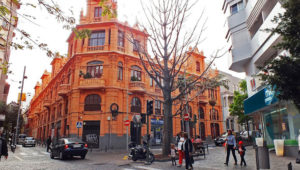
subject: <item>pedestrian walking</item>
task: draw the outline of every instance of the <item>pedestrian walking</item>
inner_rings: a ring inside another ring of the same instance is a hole
[[[0,159],[1,161],[1,157],[4,156],[6,160],[8,157],[8,152],[7,143],[4,137],[2,137],[2,130],[0,130]]]
[[[47,150],[46,148],[47,152],[49,152],[50,146],[52,142],[51,137],[52,136],[49,136],[46,142],[47,142]]]
[[[192,141],[188,138],[188,134],[186,133],[184,133],[184,138],[185,140],[183,144],[183,148],[185,156],[186,168],[186,170],[190,170],[193,169],[192,162],[193,164],[193,156],[192,158],[193,146]]]
[[[179,132],[176,137],[176,144],[178,145],[179,142],[181,137]]]
[[[184,157],[183,146],[184,139],[183,134],[183,132],[180,132],[179,134],[180,138],[178,143],[178,147],[177,150],[178,148],[179,159],[179,163],[178,167],[181,167],[182,166],[182,162]]]
[[[171,148],[170,155],[172,163],[172,166],[176,166],[176,153],[175,144],[171,144]]]
[[[235,161],[235,164],[233,165],[237,165],[237,159],[235,154],[236,144],[235,136],[233,135],[231,130],[228,130],[228,135],[226,139],[227,154],[226,158],[226,162],[224,164],[228,166],[229,159],[230,155],[230,151],[231,151]]]
[[[240,155],[241,160],[240,165],[241,166],[243,166],[243,162],[245,167],[246,165],[247,167],[246,162],[244,158],[246,150],[247,149],[243,146],[243,142],[241,141],[239,141],[238,152]]]

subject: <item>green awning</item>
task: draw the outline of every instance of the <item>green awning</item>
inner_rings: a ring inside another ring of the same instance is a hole
[[[244,110],[246,115],[248,115],[265,107],[275,103],[279,101],[278,100],[276,97],[275,92],[271,87],[266,87],[244,101]]]

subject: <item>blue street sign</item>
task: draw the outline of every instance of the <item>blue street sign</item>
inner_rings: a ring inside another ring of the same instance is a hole
[[[82,122],[77,122],[76,125],[77,128],[82,128]]]

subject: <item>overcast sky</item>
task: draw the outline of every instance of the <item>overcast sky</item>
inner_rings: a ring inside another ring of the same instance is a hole
[[[27,97],[27,101],[25,105],[29,103],[31,98],[34,94],[34,87],[37,81],[39,81],[42,75],[45,70],[51,71],[50,62],[51,64],[52,59],[46,56],[44,52],[37,49],[32,50],[12,50],[10,58],[10,71],[13,71],[8,77],[8,81],[11,85],[8,99],[8,103],[17,100],[17,94],[20,93],[19,82],[22,78],[23,71],[25,64],[27,68],[26,73],[28,79],[25,80],[24,93],[28,93],[32,96]],[[37,39],[48,44],[50,48],[63,54],[67,54],[67,45],[66,41],[70,33],[70,31],[63,29],[61,24],[56,21],[54,17],[49,15],[45,10],[38,7],[35,9],[23,6],[18,12],[21,14],[29,14],[34,16],[37,18],[30,23],[25,17],[19,16],[18,28],[28,31],[31,35],[33,39]],[[205,55],[208,56],[212,54],[215,50],[226,46],[225,36],[227,29],[225,22],[226,18],[221,10],[223,1],[221,0],[200,0],[193,9],[192,15],[187,20],[185,28],[190,28],[199,16],[202,9],[205,9],[205,18],[208,18],[207,28],[204,34],[206,40],[198,46],[199,50],[203,50]],[[118,0],[118,19],[121,21],[127,21],[131,26],[138,21],[143,22],[143,12],[140,4],[140,0]],[[67,14],[70,8],[74,11],[74,16],[78,21],[81,8],[86,12],[86,0],[55,0]],[[231,73],[236,76],[243,78],[245,74],[238,74],[228,70],[228,55],[215,61],[215,67],[220,70]],[[22,0],[23,3],[30,2],[35,2],[38,0]]]

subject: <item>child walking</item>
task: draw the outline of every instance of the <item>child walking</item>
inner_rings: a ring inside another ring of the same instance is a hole
[[[238,152],[240,154],[241,160],[240,166],[243,166],[243,162],[245,167],[246,165],[247,167],[246,162],[244,158],[246,150],[244,146],[243,147],[243,142],[241,141],[239,141]]]
[[[173,144],[171,144],[171,153],[170,157],[171,155],[172,166],[176,166],[176,152],[175,145]]]

